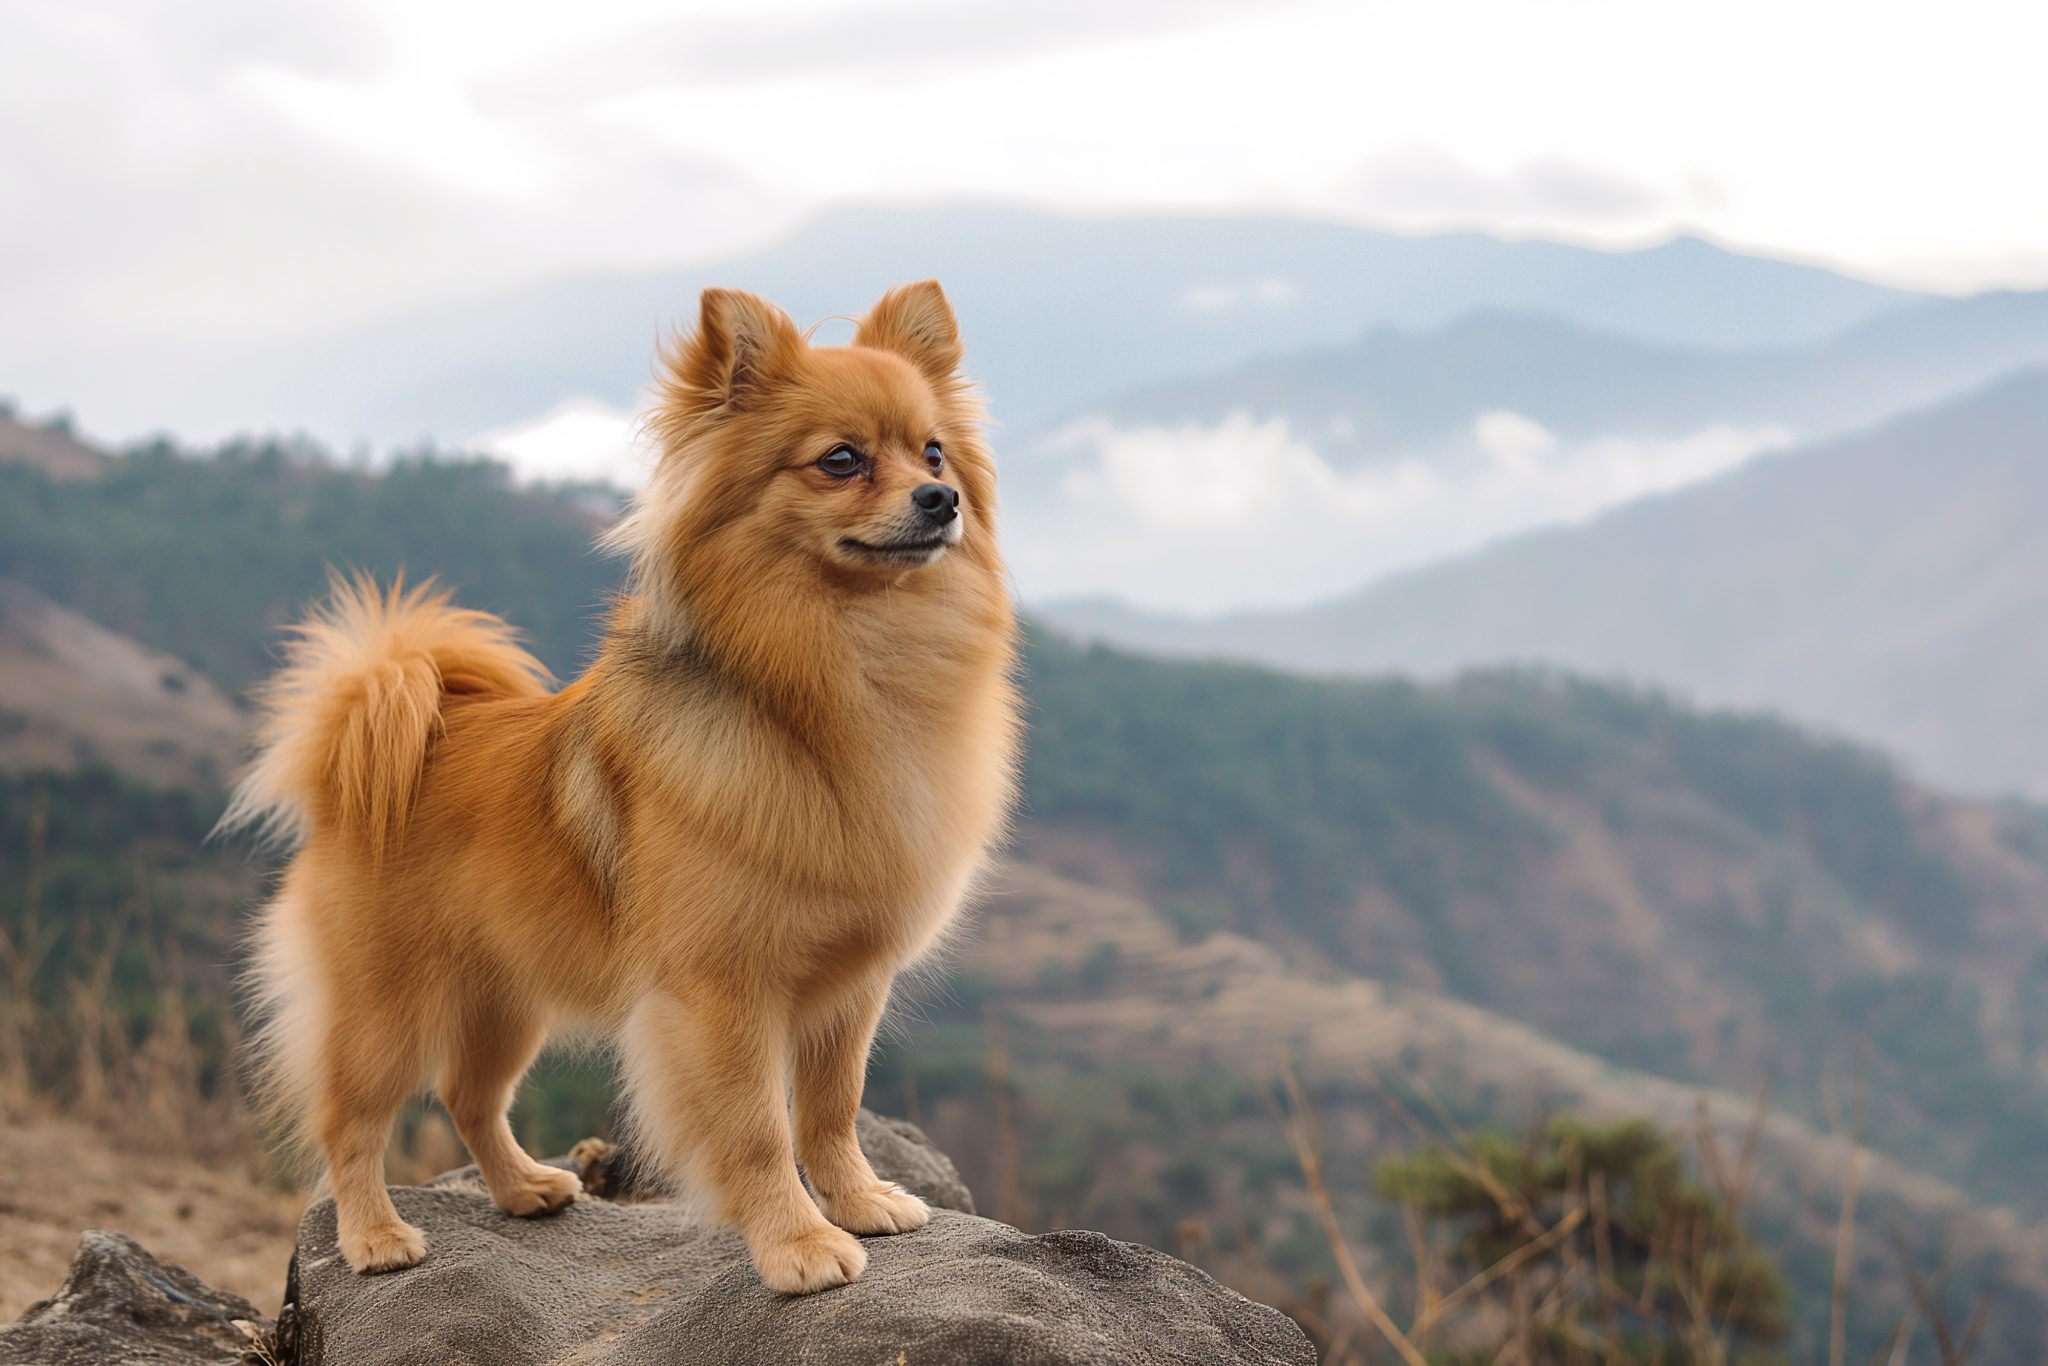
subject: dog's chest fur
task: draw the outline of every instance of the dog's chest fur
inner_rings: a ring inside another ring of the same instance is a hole
[[[607,900],[654,899],[700,920],[707,932],[772,931],[793,953],[913,958],[940,934],[1005,820],[1014,754],[1006,660],[977,669],[938,665],[945,678],[904,676],[914,662],[898,657],[849,684],[841,715],[791,725],[708,668],[637,663],[605,677],[565,733],[554,767],[555,807]]]

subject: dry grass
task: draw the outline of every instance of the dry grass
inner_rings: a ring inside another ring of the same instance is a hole
[[[35,939],[0,942],[0,970],[7,971],[10,989],[0,1026],[0,1056],[7,1060],[0,1102],[0,1322],[10,1321],[59,1286],[83,1230],[99,1226],[127,1233],[164,1260],[185,1266],[211,1285],[242,1295],[267,1314],[277,1311],[306,1193],[291,1189],[273,1164],[239,1095],[188,1014],[185,973],[176,953],[152,954],[155,1007],[138,1033],[113,1004],[111,986],[124,935],[116,928],[99,944],[83,970],[45,993],[55,1006],[22,1010],[24,996],[12,990],[14,969],[34,956]],[[431,1109],[409,1113],[388,1161],[392,1180],[415,1183],[468,1161],[444,1113]]]
[[[226,1059],[235,1042],[231,1023],[224,1039],[202,1040],[189,1013],[194,991],[180,953],[169,945],[148,946],[147,1014],[139,1020],[117,1007],[115,992],[116,965],[124,950],[125,922],[117,919],[86,957],[84,968],[61,982],[44,984],[39,995],[14,981],[16,965],[46,958],[49,945],[25,934],[12,944],[0,934],[0,964],[10,977],[9,1004],[0,1027],[0,1097],[18,1107],[33,1107],[84,1122],[117,1146],[261,1172],[261,1147],[247,1113],[227,1076]]]
[[[1291,1068],[1283,1077],[1289,1103],[1288,1130],[1326,1236],[1347,1289],[1368,1321],[1409,1366],[1428,1366],[1424,1357],[1407,1335],[1393,1321],[1365,1281],[1343,1235],[1322,1169],[1320,1139],[1313,1113]]]
[[[56,940],[39,926],[31,895],[30,913],[14,936],[0,935],[0,966],[8,987],[0,1009],[0,1225],[0,1321],[9,1321],[58,1287],[84,1229],[104,1226],[135,1237],[156,1254],[274,1313],[281,1294],[303,1198],[278,1187],[239,1100],[193,1027],[185,969],[174,951],[150,952],[153,1007],[139,1025],[115,1003],[115,967],[129,938],[125,920],[114,923],[69,980],[39,984],[35,979]]]
[[[41,803],[31,810],[22,913],[11,928],[0,924],[0,1228],[0,1323],[57,1289],[85,1228],[106,1227],[129,1234],[157,1255],[275,1312],[305,1197],[286,1188],[234,1083],[230,1063],[237,1040],[231,1014],[218,1031],[201,1028],[192,1011],[219,987],[195,979],[173,937],[155,925],[144,890],[109,916],[97,938],[68,945],[68,971],[59,979],[48,972],[59,938],[39,906],[45,813]],[[416,1181],[467,1161],[445,1117],[437,1111],[411,1116],[391,1159],[395,1178]]]

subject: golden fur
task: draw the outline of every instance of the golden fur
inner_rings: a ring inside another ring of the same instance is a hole
[[[347,1261],[363,1273],[416,1264],[425,1240],[399,1217],[383,1184],[382,1158],[393,1113],[422,1086],[435,1086],[502,1209],[521,1216],[560,1209],[579,1194],[576,1179],[521,1152],[504,1117],[515,1086],[552,1030],[594,1026],[617,1039],[643,1150],[740,1228],[768,1286],[810,1292],[859,1276],[866,1254],[854,1237],[921,1227],[924,1203],[873,1173],[853,1134],[868,1052],[895,973],[930,950],[951,921],[1006,821],[1019,736],[1010,594],[994,536],[995,476],[951,310],[935,282],[891,290],[859,324],[852,346],[814,348],[775,306],[737,291],[707,290],[697,331],[670,349],[650,425],[661,452],[649,486],[610,541],[632,555],[632,574],[593,666],[558,693],[504,623],[425,589],[350,581],[297,634],[265,700],[262,749],[226,819],[287,834],[297,847],[258,929],[255,980],[266,1018],[254,1052],[259,1086],[325,1156]],[[937,478],[959,491],[958,543],[922,549],[910,490]],[[835,478],[818,461],[842,443],[866,456],[860,474]],[[924,447],[941,444],[944,472],[932,474]]]

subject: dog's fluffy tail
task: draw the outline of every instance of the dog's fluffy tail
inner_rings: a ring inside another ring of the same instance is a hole
[[[547,670],[518,642],[515,631],[497,616],[458,608],[429,582],[408,589],[401,580],[382,590],[367,575],[334,581],[328,601],[292,630],[283,667],[260,692],[259,750],[220,821],[220,832],[251,828],[291,844],[315,830],[334,833],[375,861],[400,837],[446,704],[451,699],[544,694]]]

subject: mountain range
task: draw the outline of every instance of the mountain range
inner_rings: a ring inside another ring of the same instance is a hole
[[[1554,313],[1479,310],[1426,330],[1381,326],[1342,346],[1263,356],[1222,372],[1192,376],[1103,396],[1087,412],[1117,425],[1215,423],[1235,414],[1284,420],[1340,465],[1410,457],[1468,433],[1477,414],[1511,411],[1564,438],[1683,436],[1717,424],[1782,426],[1805,440],[1835,434],[1944,399],[2016,369],[2048,362],[2048,294],[2006,292],[1909,304],[1824,339],[1797,346],[1736,349],[1662,343],[1585,326]]]
[[[219,383],[240,386],[252,424],[383,446],[433,437],[444,445],[535,416],[579,395],[630,408],[637,403],[655,343],[665,330],[693,322],[697,291],[713,283],[760,291],[806,322],[862,309],[891,284],[934,275],[943,281],[965,323],[971,371],[987,388],[996,417],[1011,430],[1032,430],[1122,388],[1215,370],[1259,355],[1343,343],[1378,325],[1429,329],[1475,309],[1538,310],[1579,326],[1668,345],[1731,349],[1810,344],[1923,297],[1808,266],[1740,255],[1688,237],[1646,250],[1611,252],[1539,241],[1505,242],[1476,234],[1406,237],[1332,223],[1245,217],[1077,219],[997,207],[839,209],[768,249],[686,270],[561,282],[458,306],[446,305],[249,357]]]
[[[1769,706],[1886,744],[1941,781],[2040,792],[2048,766],[2028,721],[2034,612],[2023,531],[2035,494],[2018,455],[1993,472],[1966,445],[2020,453],[2043,429],[2021,403],[1963,416],[1962,393],[2048,359],[2048,292],[1937,298],[1887,289],[1809,266],[1740,256],[1692,239],[1622,253],[1458,235],[1414,239],[1334,224],[1255,218],[1074,219],[993,207],[851,208],[825,215],[784,242],[704,268],[576,281],[426,311],[251,360],[251,416],[384,440],[463,434],[532,416],[576,394],[629,406],[661,328],[686,320],[696,289],[713,280],[761,289],[807,319],[861,304],[893,279],[935,273],[947,280],[1000,419],[1012,556],[1022,595],[1051,621],[1134,646],[1323,669],[1424,672],[1511,659],[1551,662],[1672,686],[1705,699]],[[67,436],[0,415],[0,443],[59,451],[74,476],[104,458]],[[1832,474],[1781,492],[1779,482],[1823,449]],[[1923,406],[1953,415],[1911,423],[1886,436],[1870,430]],[[1133,609],[1132,602],[1209,608],[1200,621]]]
[[[1232,657],[1319,671],[1402,671],[1437,677],[1479,663],[1523,660],[1666,684],[1708,701],[1768,707],[1881,742],[1939,781],[1975,789],[2048,792],[2048,728],[2039,723],[2048,676],[2048,543],[2038,531],[2048,503],[2048,371],[2030,370],[1874,429],[1763,458],[1712,481],[1625,505],[1584,525],[1545,530],[1374,584],[1361,592],[1299,611],[1238,613],[1199,621],[1140,613],[1108,601],[1041,604],[1046,618],[1079,635],[1169,654]]]

